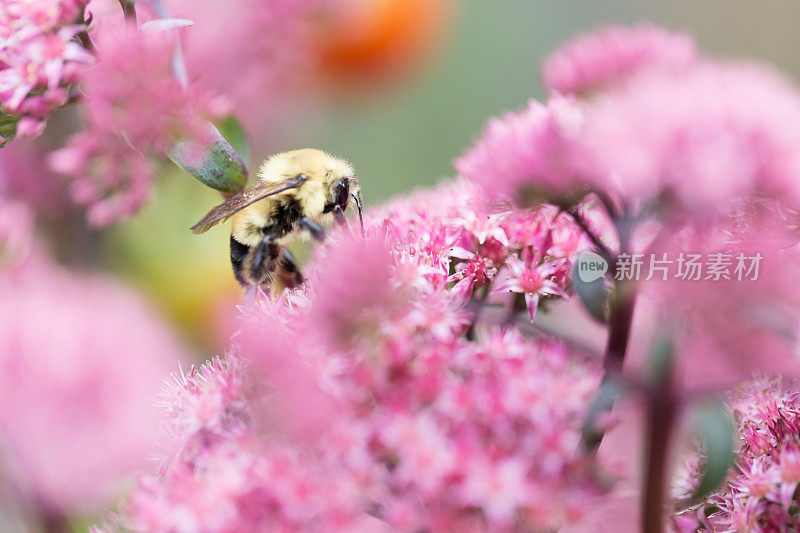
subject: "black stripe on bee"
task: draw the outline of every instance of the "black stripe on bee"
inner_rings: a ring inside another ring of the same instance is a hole
[[[272,233],[276,238],[284,235],[292,231],[296,222],[302,215],[302,211],[299,203],[294,197],[289,197],[278,202],[272,215],[272,223],[270,227],[264,229],[264,233]]]
[[[250,250],[250,247],[237,241],[231,236],[230,241],[230,257],[233,271],[235,278],[240,285],[247,286],[248,284],[244,271],[244,262]]]

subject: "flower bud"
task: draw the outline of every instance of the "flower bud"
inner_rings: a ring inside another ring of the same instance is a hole
[[[186,139],[178,141],[169,152],[170,159],[186,172],[207,186],[225,193],[235,193],[243,189],[247,181],[247,172],[243,160],[231,145],[210,122],[201,139]]]

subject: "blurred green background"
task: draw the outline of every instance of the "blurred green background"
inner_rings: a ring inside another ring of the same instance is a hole
[[[539,67],[543,58],[572,36],[609,24],[651,22],[693,35],[702,51],[719,57],[746,58],[771,63],[794,79],[800,71],[800,59],[796,44],[800,30],[800,1],[776,0],[761,3],[750,0],[613,1],[563,0],[452,0],[435,44],[413,60],[413,65],[372,84],[368,78],[357,83],[319,88],[312,99],[304,98],[287,105],[279,125],[264,124],[267,135],[256,135],[251,166],[271,153],[305,146],[318,147],[351,160],[358,171],[367,205],[377,203],[416,186],[433,184],[452,173],[452,161],[474,141],[489,116],[524,105],[528,98],[544,96],[539,83]],[[167,170],[152,203],[138,216],[110,231],[109,260],[114,269],[148,292],[179,325],[186,338],[206,356],[223,348],[231,324],[228,312],[241,295],[229,272],[227,227],[197,237],[187,229],[220,199],[217,194],[173,170]]]

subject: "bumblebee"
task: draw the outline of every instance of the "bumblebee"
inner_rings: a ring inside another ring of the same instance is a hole
[[[258,172],[258,183],[234,195],[213,209],[190,229],[197,235],[231,218],[230,256],[235,279],[244,287],[259,285],[267,292],[277,278],[290,288],[299,285],[303,280],[295,259],[285,245],[298,236],[308,235],[317,240],[323,240],[325,236],[324,226],[331,223],[346,224],[345,213],[351,198],[356,206],[363,231],[362,203],[360,187],[353,168],[348,162],[316,149],[300,149],[273,155],[264,161]]]

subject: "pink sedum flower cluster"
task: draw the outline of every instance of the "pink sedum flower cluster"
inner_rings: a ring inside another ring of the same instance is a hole
[[[79,33],[87,29],[82,16],[88,0],[9,0],[0,5],[0,111],[17,118],[16,135],[23,137],[36,137],[42,132],[46,118],[58,107],[68,100],[68,87],[80,81],[86,70],[93,62],[93,57],[75,37]],[[1,145],[8,139],[0,139]]]
[[[18,139],[0,150],[0,202],[13,200],[24,203],[35,210],[37,214],[48,221],[63,214],[70,203],[67,187],[59,175],[42,168],[41,163],[47,156],[47,152],[39,141]]]
[[[185,89],[174,77],[172,71],[172,55],[174,40],[167,35],[129,28],[101,35],[96,67],[85,77],[85,111],[87,128],[70,139],[67,146],[51,153],[50,163],[53,169],[71,178],[74,201],[89,207],[87,215],[91,224],[102,226],[134,213],[148,200],[155,175],[155,168],[150,158],[164,155],[178,139],[196,138],[204,134],[205,119],[225,112],[224,102],[207,96],[192,88]]]
[[[106,225],[137,212],[148,200],[157,171],[156,162],[163,162],[176,145],[191,145],[181,163],[217,184],[224,169],[202,167],[227,163],[204,159],[217,157],[218,140],[209,136],[206,121],[223,117],[235,106],[254,128],[269,119],[261,109],[278,110],[269,103],[288,99],[287,87],[298,88],[305,66],[313,62],[313,24],[318,17],[336,16],[336,1],[325,0],[231,1],[222,10],[215,4],[168,2],[178,17],[184,16],[195,26],[179,34],[187,40],[185,48],[178,43],[179,31],[159,18],[169,16],[164,2],[125,3],[129,12],[123,21],[123,10],[116,0],[94,0],[89,13],[87,0],[9,0],[0,7],[0,147],[16,137],[36,137],[43,131],[46,117],[67,102],[81,102],[86,128],[71,137],[66,146],[52,154],[50,167],[71,179],[75,203],[88,206],[88,219],[94,226]],[[226,98],[216,97],[211,91],[227,94]],[[237,28],[237,36],[230,37],[231,27]],[[189,69],[182,63],[186,56]],[[237,184],[223,186],[235,189]]]
[[[594,184],[633,202],[647,202],[659,198],[689,212],[713,212],[721,208],[730,210],[730,199],[740,197],[765,197],[781,199],[796,207],[800,201],[800,157],[796,148],[800,143],[800,91],[777,73],[754,65],[701,62],[680,76],[658,71],[643,75],[587,107],[584,143],[588,152],[583,162],[584,172]]]
[[[689,36],[673,33],[656,26],[644,24],[634,27],[608,27],[575,39],[563,46],[545,60],[541,70],[545,88],[565,94],[585,93],[606,88],[642,70],[657,68],[681,69],[692,63],[698,57],[694,42]]]
[[[569,93],[597,85],[598,90],[580,98],[553,93],[546,106],[532,101],[526,109],[492,119],[475,145],[455,163],[460,174],[483,185],[489,193],[530,203],[530,191],[541,193],[532,199],[574,200],[589,191],[601,193],[631,210],[656,206],[671,212],[709,215],[730,210],[731,197],[768,197],[781,199],[796,207],[800,201],[800,161],[797,148],[800,135],[800,107],[800,92],[787,80],[771,70],[744,63],[721,62],[695,56],[689,39],[647,27],[629,30],[605,29],[566,45],[544,68],[549,85]],[[598,72],[582,72],[582,65],[592,65]],[[612,84],[599,82],[609,77],[617,80]],[[562,69],[576,74],[554,74]]]
[[[578,453],[581,423],[600,378],[599,369],[557,341],[525,339],[515,328],[505,331],[488,320],[471,327],[470,297],[493,276],[516,275],[516,261],[534,266],[543,260],[568,263],[577,239],[551,206],[534,211],[489,211],[475,187],[458,181],[429,192],[418,192],[367,214],[367,238],[354,238],[341,229],[315,257],[303,288],[284,291],[277,300],[263,300],[243,309],[242,331],[235,336],[227,356],[175,377],[166,387],[163,402],[167,424],[167,456],[159,477],[143,477],[115,525],[151,531],[252,530],[275,531],[509,531],[553,528],[582,519],[583,501],[608,489],[594,460]],[[566,274],[549,273],[547,279],[567,292]]]
[[[0,469],[3,473],[4,493],[10,502],[39,516],[64,516],[74,513],[96,512],[122,493],[136,471],[147,466],[157,428],[151,416],[151,406],[162,376],[175,361],[186,357],[183,350],[148,305],[125,288],[109,280],[71,273],[52,263],[31,246],[30,228],[19,224],[26,212],[20,204],[0,204],[0,291],[4,295],[0,301]]]
[[[545,105],[531,99],[527,108],[518,112],[507,113],[497,118],[492,118],[486,126],[479,142],[455,163],[455,169],[463,176],[481,185],[493,196],[521,199],[527,204],[541,202],[543,191],[570,201],[575,195],[576,181],[578,177],[570,167],[574,146],[584,124],[583,113],[574,98],[556,95]],[[531,196],[530,200],[524,200],[526,196]]]
[[[723,531],[790,531],[800,527],[800,515],[795,497],[800,484],[800,393],[795,382],[784,384],[779,380],[761,378],[741,387],[734,392],[729,403],[736,421],[740,441],[736,464],[721,488],[698,505],[680,511],[672,518],[674,528],[678,531],[694,532],[698,530]],[[699,482],[700,458],[687,461],[679,472],[673,491],[678,499],[688,498]]]
[[[571,276],[572,260],[576,253],[590,247],[589,241],[569,216],[553,206],[544,204],[530,210],[492,209],[480,189],[462,179],[427,192],[411,195],[374,211],[373,218],[382,222],[391,238],[402,245],[401,250],[403,260],[413,264],[423,265],[429,279],[438,290],[444,284],[450,285],[449,294],[464,301],[470,298],[477,289],[483,288],[495,281],[491,288],[493,293],[517,293],[524,297],[525,305],[532,319],[542,298],[549,296],[565,297]]]

